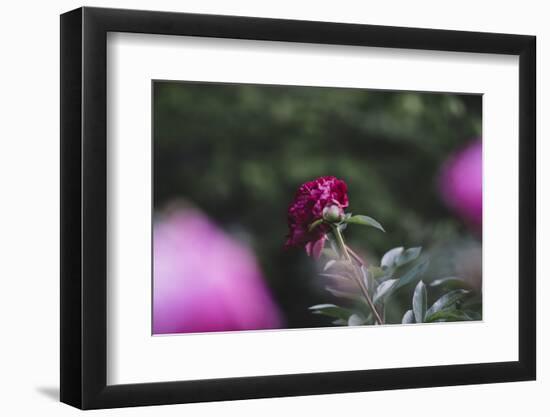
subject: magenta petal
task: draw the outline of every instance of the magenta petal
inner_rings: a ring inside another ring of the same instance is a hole
[[[312,242],[308,242],[305,246],[306,251],[308,255],[313,257],[315,259],[319,259],[324,248],[325,243],[326,239],[326,235],[322,235],[318,240]]]

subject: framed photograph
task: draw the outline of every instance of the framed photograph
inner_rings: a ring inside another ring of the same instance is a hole
[[[85,409],[533,380],[536,374],[535,259],[536,238],[535,135],[535,36],[224,16],[95,8],[84,7],[61,15],[61,401]]]

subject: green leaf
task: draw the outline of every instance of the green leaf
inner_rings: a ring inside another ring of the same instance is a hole
[[[417,284],[414,292],[412,301],[414,317],[416,322],[421,324],[424,320],[427,308],[427,295],[426,288],[422,280]]]
[[[378,283],[368,269],[363,265],[361,265],[360,270],[362,277],[363,281],[365,284],[369,293],[369,294],[373,294],[376,288]]]
[[[323,223],[323,219],[318,219],[314,221],[309,225],[308,230],[311,231],[321,224]]]
[[[325,265],[322,272],[336,273],[334,274],[349,275],[354,276],[356,269],[355,265],[351,261],[343,260],[329,260]]]
[[[460,288],[467,289],[471,288],[469,284],[463,280],[459,278],[453,277],[447,277],[441,278],[433,281],[430,284],[431,287],[441,287],[449,289],[458,289]]]
[[[348,318],[353,313],[349,310],[333,304],[318,304],[320,305],[315,305],[308,308],[315,314],[319,314],[338,319],[343,320],[347,323]]]
[[[332,259],[325,264],[323,271],[326,271],[333,266],[334,266],[337,261],[338,260]]]
[[[357,314],[353,314],[349,317],[348,322],[348,326],[356,326],[363,325],[365,322],[365,318]]]
[[[365,319],[363,324],[366,325],[374,325],[375,323],[374,317],[373,317],[372,313],[368,313]]]
[[[329,286],[325,286],[325,290],[327,291],[336,297],[350,299],[350,300],[359,301],[363,301],[363,298],[357,293],[348,292],[333,288]]]
[[[319,305],[310,306],[309,309],[312,310],[322,309],[339,307],[333,304],[317,304]]]
[[[402,324],[410,324],[415,323],[414,316],[414,314],[412,310],[408,310],[404,315],[402,319]]]
[[[483,306],[482,305],[482,298],[481,294],[477,293],[473,293],[473,294],[463,301],[461,305],[461,309],[466,310],[470,310],[481,311]]]
[[[396,261],[399,256],[403,253],[404,249],[403,247],[397,247],[390,250],[384,254],[381,260],[381,267],[384,268],[389,268],[394,266]]]
[[[474,318],[464,311],[455,309],[445,309],[434,313],[426,317],[426,322],[442,322],[463,321],[480,320]]]
[[[373,297],[373,302],[375,303],[382,302],[394,291],[398,284],[399,280],[395,279],[391,279],[383,282],[379,284]]]
[[[455,290],[445,294],[438,299],[428,310],[426,314],[426,319],[430,318],[434,314],[442,310],[448,309],[448,308],[452,307],[454,308],[457,301],[458,301],[470,292],[469,291],[461,289]]]
[[[341,274],[323,273],[319,273],[319,275],[325,277],[329,278],[333,278],[339,280],[349,281],[351,278],[347,276]]]
[[[346,219],[343,221],[349,224],[356,224],[373,227],[385,232],[385,231],[381,224],[374,219],[368,216],[360,215],[354,215]]]
[[[419,247],[414,247],[412,248],[406,249],[403,253],[399,255],[395,261],[396,266],[401,266],[411,262],[418,258],[423,248]]]
[[[477,321],[482,320],[482,315],[480,312],[469,310],[463,310],[465,314],[469,317],[469,319],[473,321]]]
[[[413,282],[417,279],[421,277],[421,275],[425,273],[429,264],[429,260],[426,260],[416,265],[409,270],[400,278],[398,283],[395,289],[398,289],[409,284]]]
[[[377,279],[385,276],[385,272],[382,269],[382,268],[375,266],[369,266],[368,269],[369,273],[373,278]]]

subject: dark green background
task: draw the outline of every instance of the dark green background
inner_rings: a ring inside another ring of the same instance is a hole
[[[443,94],[332,88],[155,81],[153,85],[154,107],[154,209],[161,210],[169,203],[182,199],[198,207],[228,232],[248,243],[256,253],[268,283],[290,327],[304,327],[328,325],[326,318],[312,315],[306,308],[313,304],[335,301],[322,288],[311,261],[302,250],[284,251],[283,246],[287,232],[286,211],[298,186],[304,182],[325,175],[333,175],[345,180],[349,186],[350,212],[372,216],[383,224],[387,233],[357,226],[346,230],[348,242],[375,263],[385,251],[396,246],[423,246],[434,258],[439,253],[451,253],[433,261],[428,276],[453,275],[452,248],[480,240],[443,204],[438,191],[437,180],[443,161],[453,152],[481,133],[481,97],[476,95]]]

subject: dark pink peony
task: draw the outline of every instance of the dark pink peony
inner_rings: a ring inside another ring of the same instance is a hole
[[[332,176],[325,176],[301,185],[296,193],[293,201],[288,210],[288,215],[289,235],[285,245],[287,247],[305,247],[307,253],[315,258],[319,257],[323,248],[329,228],[328,224],[322,224],[310,231],[308,230],[311,223],[323,217],[323,210],[328,207],[337,206],[342,210],[348,206],[347,186],[345,182]]]

